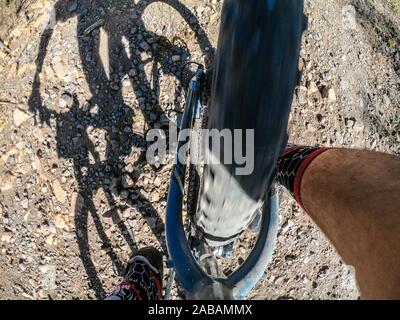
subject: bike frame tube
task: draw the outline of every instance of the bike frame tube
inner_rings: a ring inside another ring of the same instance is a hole
[[[182,141],[179,138],[178,148],[178,152],[176,156],[176,164],[174,165],[170,184],[167,202],[166,223],[166,238],[169,255],[178,278],[185,291],[191,294],[199,287],[212,284],[213,280],[209,278],[197,263],[193,257],[187,242],[186,234],[184,230],[182,215],[182,209],[184,190],[184,185],[186,166],[180,159],[184,159],[182,153],[182,148],[187,142],[186,140]],[[181,130],[188,129],[191,127],[192,115],[199,102],[200,82],[204,72],[200,68],[195,76],[191,81],[181,126]]]

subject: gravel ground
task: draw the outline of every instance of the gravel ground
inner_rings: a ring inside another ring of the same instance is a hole
[[[100,299],[117,283],[132,250],[150,244],[165,251],[164,215],[171,164],[147,163],[144,157],[146,147],[145,134],[149,128],[165,128],[170,121],[179,121],[184,100],[181,94],[180,70],[185,61],[193,60],[210,65],[217,42],[221,0],[184,1],[170,0],[158,1],[51,1],[41,0],[23,6],[12,29],[1,27],[0,58],[0,270],[0,299]],[[400,21],[387,1],[308,0],[305,4],[310,26],[304,36],[300,65],[303,72],[301,85],[296,91],[290,123],[291,141],[302,144],[361,148],[400,154],[399,76],[400,60],[398,29]],[[359,294],[352,273],[314,224],[286,193],[282,191],[280,227],[276,250],[265,277],[250,294],[250,299],[359,299]],[[45,29],[49,21],[55,22],[54,29]],[[243,258],[239,251],[236,262]],[[173,296],[179,298],[175,288]]]

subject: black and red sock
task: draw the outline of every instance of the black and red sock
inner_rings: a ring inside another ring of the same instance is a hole
[[[312,161],[322,153],[330,149],[331,148],[290,145],[288,145],[283,155],[278,160],[278,166],[277,179],[280,184],[286,188],[297,201],[302,208],[303,206],[300,190],[301,181],[305,171]]]

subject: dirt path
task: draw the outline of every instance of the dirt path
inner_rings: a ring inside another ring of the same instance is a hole
[[[142,156],[146,146],[144,139],[147,128],[163,128],[171,121],[179,121],[183,99],[180,95],[179,68],[190,59],[208,64],[216,45],[221,1],[103,1],[98,5],[85,1],[67,1],[59,0],[52,11],[51,1],[37,1],[22,13],[17,27],[4,33],[0,50],[0,255],[0,299],[77,299],[100,298],[116,284],[132,249],[138,246],[153,245],[161,249],[165,247],[164,215],[171,164],[147,164]],[[400,154],[399,78],[400,60],[398,33],[400,21],[386,1],[307,0],[306,11],[310,18],[309,28],[304,37],[301,66],[303,70],[302,85],[297,91],[291,118],[291,139],[296,143],[363,148]],[[359,295],[351,273],[313,224],[287,195],[283,193],[281,225],[276,252],[266,277],[250,296],[255,299],[357,299]],[[49,21],[56,21],[55,27],[43,31]]]

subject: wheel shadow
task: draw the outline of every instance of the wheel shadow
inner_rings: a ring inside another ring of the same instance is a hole
[[[176,54],[189,58],[190,53],[185,45],[172,43],[166,38],[145,29],[142,17],[144,10],[153,2],[165,3],[175,9],[184,19],[194,33],[203,53],[211,58],[213,53],[212,47],[197,19],[188,8],[177,0],[157,0],[143,1],[136,4],[129,0],[111,1],[94,1],[84,0],[77,2],[66,0],[60,0],[54,5],[55,23],[65,22],[73,17],[77,18],[77,35],[80,58],[85,76],[92,98],[83,106],[79,104],[77,97],[73,96],[73,103],[67,112],[59,113],[46,108],[40,93],[41,82],[40,77],[53,33],[53,28],[48,28],[41,34],[39,51],[36,61],[36,70],[29,102],[30,110],[34,112],[36,120],[44,124],[56,123],[56,139],[58,156],[73,161],[75,177],[79,187],[79,193],[83,199],[83,209],[75,211],[75,229],[81,259],[89,279],[89,285],[95,291],[97,298],[103,298],[106,293],[98,274],[90,252],[88,221],[90,215],[92,219],[103,247],[108,247],[107,254],[120,275],[124,272],[124,263],[118,257],[102,224],[100,214],[96,209],[93,199],[97,191],[104,190],[108,204],[112,209],[112,219],[132,251],[136,250],[136,241],[129,228],[118,214],[119,204],[114,201],[113,193],[127,189],[122,186],[121,178],[126,175],[134,181],[138,178],[136,172],[124,171],[128,164],[132,164],[134,168],[139,167],[145,163],[146,144],[144,131],[139,133],[129,129],[135,126],[134,117],[139,114],[143,117],[146,128],[150,129],[159,124],[166,115],[160,104],[158,79],[161,73],[179,77],[179,68],[171,65],[171,56]],[[141,204],[137,208],[145,219],[150,217],[158,219],[156,225],[151,226],[153,233],[166,254],[165,240],[162,234],[164,225],[157,211],[146,197],[140,194],[137,186],[132,186],[126,206]],[[107,35],[110,72],[104,68],[99,51],[99,35],[97,31],[88,32],[88,28],[98,21],[103,21],[102,27]],[[101,128],[105,133],[105,157],[101,157],[96,150],[96,145],[91,141],[88,131]],[[137,99],[138,108],[134,109],[124,103],[122,88],[124,82],[129,82]],[[152,80],[147,78],[143,65],[149,62],[153,63]],[[124,159],[131,154],[133,149],[140,151],[134,163],[128,163]],[[125,39],[127,39],[131,54],[127,55]],[[150,55],[150,60],[143,60],[144,52]],[[126,28],[120,29],[121,21],[126,21]],[[111,182],[114,178],[118,181],[114,187]],[[180,67],[187,61],[181,60]]]

